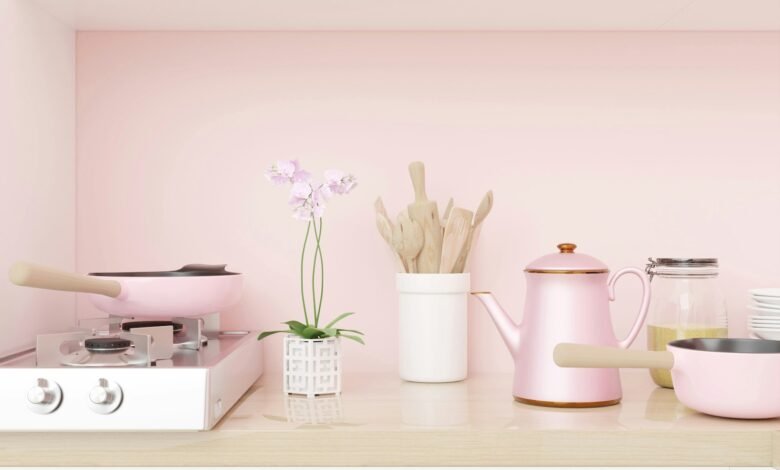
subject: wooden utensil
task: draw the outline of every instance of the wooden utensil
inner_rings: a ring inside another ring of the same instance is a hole
[[[389,221],[390,221],[390,219],[385,207],[383,203],[382,197],[378,197],[374,203],[376,212],[380,214]]]
[[[454,202],[453,198],[450,198],[446,206],[442,216],[441,227],[442,225],[442,232],[446,226],[447,220],[452,209],[454,204]]]
[[[473,224],[470,230],[469,237],[459,257],[454,268],[455,272],[465,272],[467,265],[469,255],[479,236],[481,229],[481,224],[490,212],[493,205],[493,195],[492,190],[486,193],[475,212]]]
[[[441,223],[436,202],[428,200],[425,190],[425,169],[422,162],[412,162],[409,166],[409,171],[415,193],[415,202],[408,206],[409,217],[421,226],[424,236],[424,243],[417,260],[417,270],[421,273],[435,273],[439,271],[442,249],[442,234]]]
[[[393,252],[394,257],[398,262],[400,264],[401,272],[408,272],[407,267],[400,255],[396,250],[393,241],[393,225],[387,217],[382,204],[381,206],[381,198],[375,203],[376,213],[376,222],[377,228],[380,234],[390,247]],[[380,204],[382,210],[380,210]]]
[[[409,273],[417,273],[417,268],[416,258],[420,252],[424,243],[424,236],[423,231],[419,224],[412,220],[406,211],[402,211],[397,218],[397,223],[394,227],[393,232],[393,242],[395,249],[401,257],[405,264]]]
[[[474,217],[474,222],[473,224],[475,228],[478,227],[491,211],[493,206],[493,195],[492,190],[486,193],[476,211]]]
[[[459,272],[455,270],[456,264],[460,255],[463,251],[464,247],[468,240],[471,229],[473,216],[473,212],[460,208],[453,208],[448,218],[447,224],[445,228],[443,240],[441,260],[439,273],[448,273]]]

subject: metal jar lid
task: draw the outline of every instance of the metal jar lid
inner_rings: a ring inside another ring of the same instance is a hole
[[[708,277],[717,276],[718,272],[718,258],[648,258],[649,262],[646,267],[646,271],[652,281],[653,275],[658,275],[676,277]]]

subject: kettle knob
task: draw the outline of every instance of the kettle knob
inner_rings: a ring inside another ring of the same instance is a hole
[[[574,253],[574,251],[577,247],[577,245],[572,243],[562,243],[557,245],[557,247],[560,251],[560,253]]]

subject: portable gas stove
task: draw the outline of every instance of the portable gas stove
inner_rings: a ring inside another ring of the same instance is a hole
[[[207,430],[212,428],[262,374],[262,349],[256,332],[219,330],[219,313],[205,316],[157,321],[134,321],[130,318],[113,316],[106,318],[80,320],[78,329],[65,333],[38,335],[36,349],[0,361],[0,431],[175,430]]]

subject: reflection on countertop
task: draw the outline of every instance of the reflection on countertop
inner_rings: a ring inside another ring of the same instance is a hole
[[[458,430],[471,429],[494,430],[615,430],[722,429],[765,430],[780,429],[780,420],[743,421],[718,418],[704,415],[687,408],[676,399],[673,390],[657,388],[645,370],[622,370],[623,398],[620,404],[608,407],[575,409],[542,407],[517,403],[511,398],[511,374],[476,375],[465,381],[439,384],[405,382],[393,376],[368,375],[353,375],[345,377],[344,393],[339,397],[325,396],[312,399],[283,396],[279,382],[273,375],[260,380],[259,387],[242,401],[218,426],[217,430],[243,430],[268,431],[294,428],[296,424],[324,424],[347,423],[353,426],[329,426],[334,430],[347,430],[359,424],[361,432],[367,429],[396,430]],[[307,419],[300,413],[308,413]]]
[[[345,375],[342,396],[300,397],[283,395],[280,374],[268,373],[256,383],[211,432],[118,433],[0,433],[0,465],[25,466],[135,466],[139,465],[208,466],[406,465],[617,466],[769,466],[780,460],[774,441],[780,442],[780,420],[739,421],[705,416],[681,405],[671,390],[657,388],[643,369],[622,371],[623,399],[619,405],[589,409],[543,408],[514,402],[511,392],[512,374],[475,375],[463,382],[436,384],[403,382],[394,375]]]

